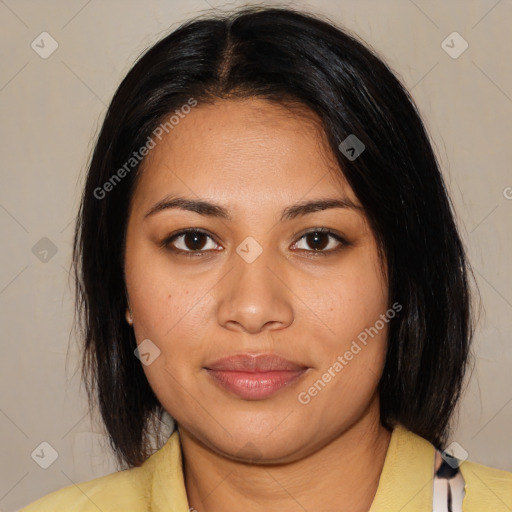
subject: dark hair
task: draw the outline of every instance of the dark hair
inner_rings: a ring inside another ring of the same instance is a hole
[[[387,262],[390,304],[398,302],[404,309],[389,325],[389,338],[384,370],[379,385],[382,424],[391,429],[397,422],[441,448],[447,441],[451,421],[462,390],[474,327],[468,277],[471,271],[454,218],[452,207],[429,138],[413,99],[387,65],[370,49],[353,36],[317,16],[287,8],[252,7],[186,22],[144,53],[121,83],[109,107],[91,158],[75,231],[73,259],[77,290],[76,306],[84,342],[83,375],[91,402],[97,401],[112,446],[120,462],[135,467],[149,456],[163,410],[149,385],[139,360],[133,355],[136,343],[132,327],[125,322],[126,296],[123,265],[127,218],[140,164],[134,165],[132,171],[125,166],[135,151],[144,146],[164,118],[193,98],[199,105],[220,99],[257,97],[281,104],[292,102],[307,107],[319,117],[339,166],[363,207],[377,240],[381,261]],[[353,134],[366,146],[364,152],[354,160],[339,150],[339,144]],[[113,175],[124,166],[123,178],[112,181]]]

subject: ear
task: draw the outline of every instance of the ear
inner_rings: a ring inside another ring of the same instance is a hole
[[[129,307],[128,306],[125,313],[126,321],[129,323],[127,324],[133,325],[133,319],[131,311]]]

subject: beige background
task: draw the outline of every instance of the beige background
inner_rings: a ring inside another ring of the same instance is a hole
[[[0,0],[0,73],[1,149],[0,230],[2,239],[0,274],[0,308],[2,335],[0,418],[1,445],[0,468],[0,511],[12,511],[50,491],[115,470],[97,424],[92,426],[79,385],[75,340],[68,351],[73,308],[69,274],[72,232],[85,165],[106,106],[120,81],[141,51],[186,19],[212,7],[241,4],[201,0],[101,1],[97,0],[50,1]],[[317,0],[292,3],[326,15],[361,36],[384,57],[413,93],[431,133],[452,194],[480,288],[485,311],[475,340],[476,368],[461,407],[460,422],[453,439],[463,447],[472,461],[512,471],[512,342],[512,278],[509,266],[512,259],[511,215],[512,211],[512,80],[512,2],[508,0],[344,0]],[[45,440],[58,452],[58,458],[46,471],[36,464],[30,454]],[[455,30],[470,44],[467,50],[455,60],[446,53],[440,43]],[[44,60],[30,46],[43,30],[48,32],[60,45],[53,54]],[[58,252],[44,256],[36,250],[46,236]]]

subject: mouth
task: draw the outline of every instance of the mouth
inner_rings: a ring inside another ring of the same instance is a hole
[[[223,358],[205,366],[205,369],[216,385],[240,398],[247,400],[262,400],[268,398],[298,379],[307,371],[308,367],[290,361],[274,354],[261,354],[257,355],[241,354]]]

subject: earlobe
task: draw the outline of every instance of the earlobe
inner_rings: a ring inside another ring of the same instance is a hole
[[[131,310],[128,308],[127,308],[125,313],[126,319],[128,323],[128,324],[133,325],[133,319]]]

